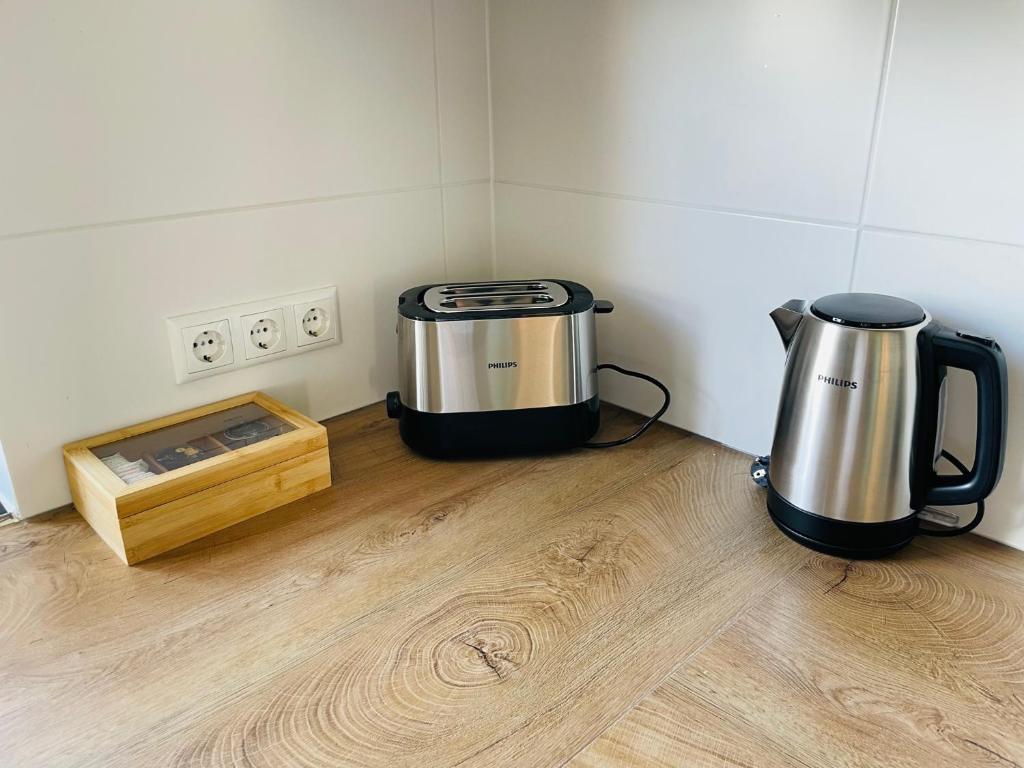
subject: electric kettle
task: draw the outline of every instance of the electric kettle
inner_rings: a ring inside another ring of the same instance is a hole
[[[773,444],[767,468],[768,511],[780,530],[812,549],[847,557],[878,557],[900,549],[919,532],[919,519],[928,505],[979,504],[978,517],[969,525],[939,535],[964,532],[979,523],[983,501],[999,481],[1004,460],[1007,412],[1007,374],[1004,356],[995,340],[954,330],[933,321],[925,309],[907,300],[879,294],[849,293],[826,296],[815,301],[791,300],[770,313],[788,351]],[[977,435],[974,467],[970,470],[942,449],[947,366],[972,371],[977,381]],[[936,465],[943,454],[962,470],[960,475],[937,474]]]

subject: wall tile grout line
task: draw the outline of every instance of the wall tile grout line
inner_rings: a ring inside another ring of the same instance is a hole
[[[490,21],[490,15],[491,5],[490,0],[484,0],[484,25],[487,90],[489,157],[490,191],[491,277],[497,280],[498,270],[496,200],[495,147],[494,114],[493,105],[492,68]]]
[[[1024,241],[1020,242],[992,240],[964,236],[889,227],[870,225],[864,225],[861,229],[865,232],[871,233],[888,234],[925,239],[935,239],[956,242],[989,245],[1010,248],[1024,249]]]
[[[505,179],[495,179],[495,184],[547,191],[553,191],[615,200],[673,207],[700,212],[732,215],[790,223],[844,229],[856,232],[861,229],[866,232],[872,232],[921,238],[930,238],[1014,248],[1024,248],[1024,242],[1001,241],[940,233],[870,225],[858,226],[856,222],[837,220],[817,219],[810,217],[754,210],[738,209],[708,205],[692,204],[674,200],[598,191]]]
[[[783,214],[775,212],[732,208],[721,206],[689,203],[678,200],[599,191],[522,181],[510,179],[496,178],[494,183],[533,189],[570,193],[609,199],[674,207],[702,212],[727,214],[792,223],[799,223],[819,226],[840,228],[853,230],[857,226],[855,222],[839,220],[820,219]]]
[[[98,229],[173,221],[210,216],[227,215],[246,212],[298,206],[312,204],[320,204],[338,201],[427,191],[489,183],[489,178],[477,178],[439,184],[428,184],[353,192],[227,207],[182,212],[124,219],[95,222],[19,232],[0,234],[0,242]]]
[[[848,285],[848,290],[852,291],[856,273],[862,236],[864,229],[864,222],[878,150],[878,143],[882,120],[894,47],[899,7],[899,0],[892,0],[887,28],[885,46],[876,99],[875,109],[859,212]]]
[[[441,250],[443,275],[448,281],[448,266],[445,193],[444,186],[444,171],[440,87],[437,26],[436,0],[431,0],[431,23],[435,108],[436,130],[436,140],[440,205]]]
[[[480,184],[486,184],[490,182],[489,178],[480,177],[482,178],[465,179],[467,180],[445,182],[439,186],[444,187],[442,188],[448,189],[469,186]]]

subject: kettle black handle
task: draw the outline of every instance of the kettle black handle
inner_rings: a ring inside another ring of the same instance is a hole
[[[967,475],[935,475],[925,497],[926,504],[957,505],[976,503],[989,495],[999,481],[1003,466],[1007,426],[1007,372],[1005,358],[999,346],[994,340],[975,336],[940,326],[931,336],[934,363],[936,367],[947,366],[968,370],[975,375],[977,387],[977,434],[974,466]]]

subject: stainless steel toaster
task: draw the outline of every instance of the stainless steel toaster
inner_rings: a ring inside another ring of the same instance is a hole
[[[422,285],[403,292],[398,301],[398,341],[399,391],[387,394],[388,415],[399,420],[402,439],[416,451],[439,458],[568,448],[587,442],[599,426],[595,315],[613,311],[611,302],[596,300],[585,286],[566,280],[530,280]]]

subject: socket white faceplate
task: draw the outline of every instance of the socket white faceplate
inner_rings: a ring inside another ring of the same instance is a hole
[[[166,323],[177,383],[181,383],[341,343],[341,339],[336,287],[330,287],[167,318]]]
[[[182,329],[181,334],[181,343],[186,351],[184,355],[186,372],[191,375],[233,364],[233,348],[228,319],[222,319],[212,323],[197,325]]]
[[[304,346],[315,344],[319,344],[333,340],[336,336],[336,326],[334,314],[318,302],[294,305],[295,324],[297,331],[297,345]]]
[[[287,339],[283,308],[279,307],[268,311],[241,316],[240,321],[240,329],[244,338],[245,357],[249,360],[282,352],[287,349]]]

